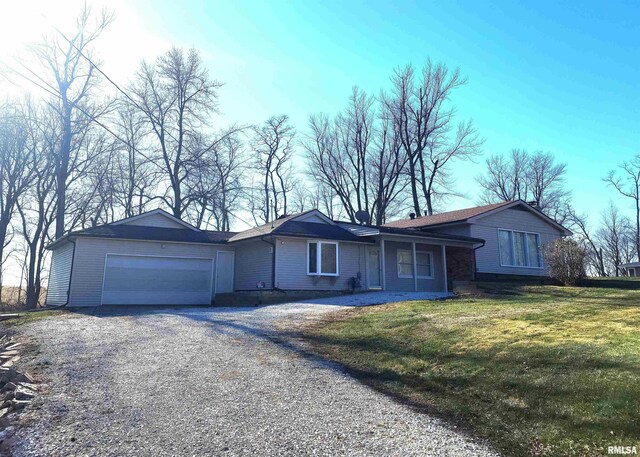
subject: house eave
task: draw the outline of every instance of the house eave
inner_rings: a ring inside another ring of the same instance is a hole
[[[58,239],[46,246],[46,250],[52,250],[65,241],[78,238],[95,239],[103,240],[126,241],[156,243],[201,245],[206,246],[212,246],[210,245],[221,246],[228,245],[229,243],[225,241],[215,242],[217,241],[206,242],[184,241],[157,239],[146,239],[125,237],[105,236],[100,236],[89,234],[75,233],[70,233]]]

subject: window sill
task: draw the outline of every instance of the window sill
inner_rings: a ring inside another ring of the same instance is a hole
[[[337,274],[321,273],[307,273],[307,276],[324,277],[338,277],[341,275]]]
[[[523,266],[515,265],[505,265],[501,264],[500,266],[506,268],[510,268],[527,269],[540,270],[544,270],[544,267]]]

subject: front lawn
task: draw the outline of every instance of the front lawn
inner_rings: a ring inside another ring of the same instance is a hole
[[[510,290],[510,294],[489,297],[425,302],[406,302],[349,311],[311,328],[308,334],[316,351],[340,363],[361,380],[401,400],[430,411],[467,428],[477,436],[486,437],[499,450],[508,455],[603,455],[611,445],[640,446],[640,291],[597,288],[566,288],[547,286],[524,286]]]

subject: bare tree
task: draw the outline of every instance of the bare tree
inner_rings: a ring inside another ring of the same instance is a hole
[[[408,170],[412,203],[416,215],[422,216],[424,204],[426,214],[433,214],[435,201],[452,193],[453,183],[449,174],[449,165],[454,159],[464,160],[471,159],[479,153],[482,142],[470,121],[454,125],[455,109],[449,106],[448,102],[454,90],[465,84],[466,80],[461,77],[458,68],[451,73],[444,63],[435,64],[429,59],[424,66],[421,75],[416,76],[414,67],[410,65],[396,71],[392,79],[392,90],[383,94],[382,99],[394,123],[394,131],[398,133],[401,145],[408,158]]]
[[[407,163],[407,156],[402,147],[399,136],[395,130],[389,113],[382,106],[380,120],[376,131],[374,152],[368,161],[367,166],[369,170],[368,177],[372,183],[370,187],[372,204],[372,222],[376,225],[381,225],[399,212],[400,208],[399,198],[410,184],[403,172]]]
[[[588,225],[588,218],[586,214],[579,215],[572,210],[568,219],[571,224],[573,229],[578,232],[577,236],[581,238],[582,242],[585,247],[586,257],[587,261],[598,276],[603,277],[607,276],[605,265],[603,249],[598,238],[595,233],[592,232]]]
[[[79,227],[85,228],[112,221],[113,194],[109,180],[111,173],[112,161],[115,144],[111,137],[103,130],[96,128],[86,130],[79,139],[80,143],[77,151],[69,165],[65,214],[67,230],[72,230]]]
[[[637,259],[640,259],[640,155],[636,155],[632,160],[623,162],[620,166],[620,176],[614,171],[610,171],[608,175],[604,178],[604,181],[615,188],[621,195],[630,199],[634,202],[635,212],[635,230],[634,237]]]
[[[141,213],[145,210],[146,206],[153,198],[159,175],[158,170],[144,152],[144,121],[142,113],[131,103],[123,99],[119,104],[115,121],[114,129],[123,140],[116,144],[115,156],[112,161],[112,182],[113,198],[119,207],[123,209],[125,217],[130,217]]]
[[[291,160],[293,153],[293,142],[295,138],[295,129],[290,125],[288,115],[279,115],[267,119],[263,125],[254,127],[254,137],[252,143],[252,148],[255,154],[255,167],[260,177],[261,187],[260,210],[260,217],[263,222],[268,222],[282,215],[288,214],[288,198],[293,185],[291,178]]]
[[[13,238],[13,234],[10,230],[16,206],[23,195],[27,192],[35,177],[32,166],[30,150],[33,146],[30,140],[29,123],[29,113],[24,108],[15,102],[12,107],[6,106],[0,108],[0,273],[7,256],[6,250]],[[2,278],[0,274],[0,301],[2,288]]]
[[[319,209],[317,203],[314,207],[315,202],[313,189],[309,189],[309,183],[302,180],[299,180],[294,183],[292,188],[289,206],[294,213],[303,212],[312,208]]]
[[[518,199],[533,203],[540,210],[562,224],[569,216],[568,203],[570,196],[570,192],[565,186],[565,177],[568,166],[564,163],[556,163],[553,154],[540,151],[531,154],[521,149],[513,149],[508,156],[500,155],[494,155],[486,158],[486,173],[475,178],[483,190],[481,198],[482,203],[493,203]]]
[[[625,254],[628,250],[628,245],[633,243],[633,228],[629,219],[620,214],[617,207],[610,203],[608,207],[602,214],[602,227],[597,231],[597,235],[600,240],[603,247],[605,261],[609,269],[610,274],[618,277],[621,273],[620,265],[626,262],[627,258]]]
[[[525,150],[517,149],[513,149],[508,156],[500,155],[494,155],[490,156],[485,160],[486,166],[486,173],[477,177],[477,181],[483,190],[481,201],[488,204],[503,201],[507,201],[519,199],[526,200],[529,193],[528,187],[529,183],[527,176],[527,169],[529,161],[529,155]]]
[[[93,44],[112,20],[113,16],[104,9],[94,22],[89,8],[85,5],[76,23],[76,32],[69,38],[60,32],[52,37],[46,39],[41,45],[34,48],[34,53],[45,72],[22,64],[14,70],[52,96],[51,104],[57,112],[61,129],[61,139],[58,150],[55,155],[55,166],[57,199],[56,208],[56,237],[61,237],[66,230],[65,215],[67,204],[68,181],[70,177],[70,163],[74,160],[74,156],[80,148],[80,138],[91,122],[99,116],[100,107],[93,103],[92,97],[98,84],[98,79],[95,67],[87,58],[91,58]]]
[[[208,71],[203,67],[201,57],[193,48],[186,53],[182,50],[174,48],[158,58],[155,64],[142,63],[130,90],[135,105],[141,110],[147,124],[156,141],[152,148],[160,153],[148,156],[162,171],[168,185],[166,194],[162,196],[163,201],[171,208],[174,216],[180,218],[193,201],[186,182],[192,173],[198,173],[197,165],[202,157],[222,139],[217,139],[208,144],[201,143],[203,132],[210,120],[209,116],[217,111],[217,92],[222,84],[210,78]]]
[[[239,209],[241,197],[244,191],[246,164],[242,140],[237,132],[229,135],[225,134],[222,135],[223,140],[199,159],[199,173],[192,174],[188,183],[193,200],[192,210],[189,211],[189,217],[192,223],[199,227],[208,227],[213,226],[216,230],[229,231],[234,213]]]
[[[311,136],[304,144],[309,162],[309,173],[315,181],[332,190],[339,200],[350,221],[356,222],[355,214],[359,211],[368,211],[376,224],[384,223],[396,199],[405,187],[400,182],[407,161],[389,115],[384,106],[380,108],[374,107],[375,99],[357,88],[353,88],[347,109],[332,120],[325,116],[311,116],[310,121]]]
[[[319,210],[332,219],[338,219],[343,217],[344,209],[342,205],[336,203],[337,198],[332,189],[328,186],[322,183],[315,183],[306,181],[301,179],[296,182],[293,188],[291,206],[293,212],[301,212],[313,209]]]
[[[210,162],[210,166],[214,174],[219,181],[220,190],[211,211],[215,222],[215,227],[217,230],[228,231],[231,229],[231,223],[235,214],[240,208],[240,203],[242,194],[246,186],[245,183],[246,179],[244,175],[247,163],[245,156],[242,142],[237,134],[229,136],[225,136],[225,140],[220,145],[220,147],[215,149],[213,156]]]
[[[29,129],[30,143],[29,154],[30,166],[35,178],[27,193],[17,203],[17,208],[20,216],[21,226],[21,232],[26,244],[26,255],[23,268],[26,279],[26,304],[30,309],[37,306],[41,294],[43,265],[46,255],[46,245],[51,241],[50,234],[50,229],[55,222],[57,201],[55,189],[56,182],[55,165],[55,151],[59,149],[60,133],[56,127],[55,122],[51,122],[52,116],[47,119],[46,115],[51,113],[45,113],[32,121]],[[37,114],[31,113],[34,118]]]

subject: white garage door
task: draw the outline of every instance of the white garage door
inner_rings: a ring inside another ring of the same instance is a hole
[[[107,254],[102,295],[102,304],[129,304],[133,305],[144,304],[193,305],[210,304],[212,297],[213,259],[138,256]]]

